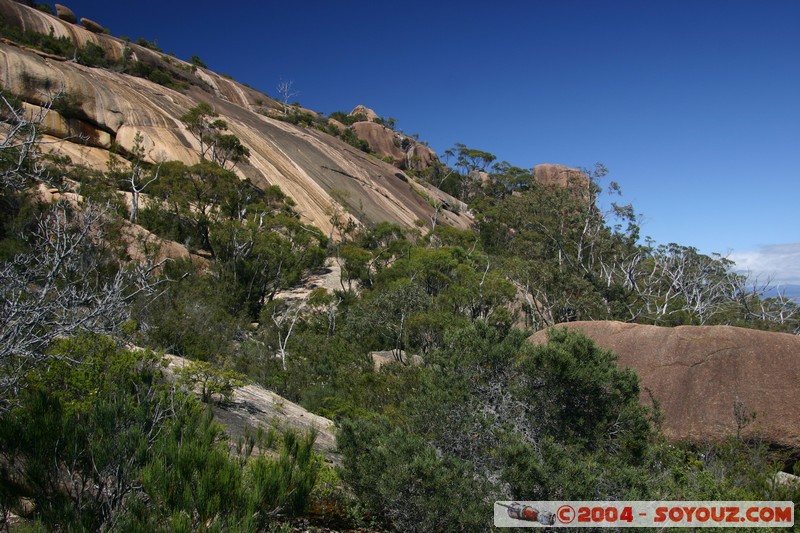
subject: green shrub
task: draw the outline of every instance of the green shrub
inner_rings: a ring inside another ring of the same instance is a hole
[[[309,113],[301,113],[294,109],[292,112],[287,115],[279,114],[271,117],[286,122],[288,122],[295,125],[310,126],[314,124],[315,120],[314,116]]]
[[[172,78],[167,72],[157,69],[153,69],[148,75],[147,77],[149,80],[161,85],[168,86],[173,82]]]
[[[249,531],[262,530],[277,517],[292,517],[304,512],[316,485],[321,459],[312,451],[316,433],[300,434],[290,431],[283,435],[274,451],[275,435],[272,431],[232,446],[210,410],[190,396],[179,393],[162,376],[158,357],[149,352],[131,352],[121,349],[110,339],[96,335],[61,340],[51,348],[51,366],[29,376],[18,407],[0,413],[0,452],[4,461],[0,474],[0,511],[20,513],[24,499],[34,504],[33,526],[45,530],[205,531],[224,530]],[[267,454],[251,456],[254,445]]]
[[[154,415],[166,408],[168,386],[161,381],[157,359],[153,354],[128,352],[120,349],[108,337],[85,336],[61,341],[51,348],[51,365],[40,372],[29,374],[20,406],[0,415],[0,451],[4,458],[4,467],[0,473],[0,485],[6,493],[0,501],[14,509],[21,496],[32,499],[35,505],[35,517],[50,529],[76,530],[80,529],[97,530],[117,512],[123,496],[135,487],[138,468],[148,461],[148,439],[157,431],[162,418]],[[180,412],[181,401],[175,397],[175,405]]]
[[[344,458],[341,473],[342,477],[355,492],[362,503],[377,516],[381,516],[392,529],[423,532],[488,530],[491,526],[491,505],[482,501],[492,499],[483,484],[472,476],[467,465],[451,457],[442,457],[418,435],[409,434],[381,421],[374,422],[361,420],[343,422],[337,435],[337,442]]]
[[[278,512],[284,515],[295,516],[302,514],[306,510],[310,496],[314,489],[321,464],[320,458],[313,452],[313,444],[316,438],[315,431],[301,436],[293,431],[286,431],[283,435],[283,439],[278,460],[273,460],[262,457],[251,460],[245,470],[244,481],[247,508],[260,515],[263,520],[272,513]]]
[[[192,390],[199,385],[201,393],[201,400],[206,403],[210,403],[216,397],[218,403],[230,402],[234,389],[245,385],[245,377],[237,372],[221,369],[203,361],[191,361],[179,370],[180,382]]]
[[[203,68],[208,68],[206,63],[200,59],[198,55],[192,55],[189,60],[189,64],[190,63],[195,66]]]
[[[349,126],[356,122],[362,121],[366,121],[366,116],[362,114],[350,115],[345,113],[341,111],[337,111],[330,114],[330,118],[334,119],[346,126]]]
[[[236,343],[241,340],[244,323],[239,313],[236,290],[227,283],[194,274],[169,285],[167,291],[159,298],[143,306],[135,315],[136,321],[143,325],[142,342],[150,346],[193,359],[222,363],[234,353]]]
[[[368,142],[356,136],[356,135],[352,130],[348,128],[341,133],[340,138],[352,146],[366,153],[370,153],[371,149]]]
[[[157,40],[149,41],[144,38],[139,38],[135,41],[138,45],[158,52],[163,53],[162,49],[157,46]]]
[[[91,42],[87,42],[86,45],[77,52],[77,58],[80,63],[92,67],[107,67],[113,63],[108,59],[104,48]]]

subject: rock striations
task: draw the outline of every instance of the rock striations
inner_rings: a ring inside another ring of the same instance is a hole
[[[199,144],[182,123],[180,117],[202,101],[210,104],[250,152],[249,163],[238,165],[236,172],[261,187],[277,185],[294,200],[304,222],[315,224],[327,234],[332,234],[331,213],[340,212],[365,225],[386,221],[412,228],[417,220],[427,220],[434,210],[424,198],[429,195],[425,186],[409,179],[394,167],[314,128],[303,128],[256,112],[266,107],[279,108],[279,104],[265,95],[214,73],[141,46],[99,33],[10,0],[0,0],[0,16],[9,25],[69,39],[81,48],[90,43],[102,47],[110,60],[141,61],[188,82],[185,90],[179,91],[139,78],[102,68],[94,68],[4,41],[0,42],[0,87],[16,95],[33,111],[48,102],[49,96],[61,91],[68,94],[73,108],[69,117],[60,116],[54,111],[48,122],[49,133],[55,137],[72,139],[56,145],[56,150],[70,157],[73,162],[104,170],[108,147],[113,143],[127,150],[131,150],[136,132],[143,134],[147,160],[152,161],[179,160],[190,165],[198,161]],[[467,213],[443,212],[444,223],[466,228],[472,221]]]

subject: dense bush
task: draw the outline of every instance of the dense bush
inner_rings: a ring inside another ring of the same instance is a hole
[[[446,347],[429,354],[430,364],[424,370],[395,369],[409,375],[399,383],[405,394],[395,398],[392,406],[375,401],[373,410],[383,414],[370,417],[359,416],[341,422],[338,441],[343,456],[342,477],[371,511],[385,517],[387,528],[418,531],[477,530],[491,527],[493,500],[656,500],[680,496],[687,499],[793,499],[799,490],[770,482],[776,468],[764,447],[735,440],[701,450],[665,444],[652,427],[652,414],[639,405],[637,378],[628,370],[616,368],[613,355],[597,348],[586,338],[573,332],[554,331],[547,346],[530,347],[521,334],[504,335],[479,323],[447,334]]]
[[[203,68],[208,68],[206,63],[200,59],[198,55],[192,55],[189,60],[189,64],[190,63],[195,66]]]
[[[372,151],[367,141],[359,138],[351,129],[348,128],[341,132],[340,138],[352,146],[364,152],[369,153]]]
[[[163,53],[163,49],[158,47],[157,40],[149,41],[146,39],[141,37],[136,40],[136,44],[143,47],[159,52]]]
[[[0,471],[0,505],[3,512],[14,510],[50,530],[97,530],[120,527],[125,530],[182,531],[233,529],[249,531],[263,528],[277,516],[293,516],[304,512],[321,463],[312,450],[315,434],[301,436],[288,431],[280,439],[256,440],[255,444],[276,446],[275,455],[251,457],[252,446],[239,448],[239,453],[231,454],[231,444],[208,410],[193,398],[177,391],[162,376],[158,358],[152,353],[121,350],[107,337],[80,337],[62,341],[52,348],[53,363],[46,371],[30,376],[20,407],[0,414],[0,452],[5,463]],[[22,496],[32,502],[33,512],[23,512]]]
[[[309,126],[314,125],[316,121],[314,116],[312,114],[300,112],[293,108],[289,114],[279,114],[271,115],[273,118],[296,125]]]
[[[164,293],[154,301],[146,297],[135,310],[133,316],[137,320],[140,330],[136,338],[139,343],[182,356],[205,361],[223,362],[235,353],[237,342],[242,340],[245,322],[236,299],[236,295],[227,284],[219,282],[212,277],[199,275],[197,266],[187,261],[170,265],[164,274],[177,281],[168,284]]]
[[[188,80],[178,77],[175,71],[164,66],[149,63],[142,61],[129,61],[123,63],[117,67],[123,73],[138,77],[147,79],[153,82],[178,91],[183,91],[187,89],[189,84]]]

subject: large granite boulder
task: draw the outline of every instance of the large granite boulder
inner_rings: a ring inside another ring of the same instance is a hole
[[[374,351],[369,354],[373,361],[375,372],[379,372],[383,366],[391,364],[402,364],[410,366],[420,366],[424,364],[424,361],[422,357],[416,354],[408,354],[403,350],[387,350],[385,351]]]
[[[77,22],[77,18],[75,14],[71,9],[66,6],[59,4],[55,4],[56,13],[59,19],[63,20],[69,23],[74,24]]]
[[[406,153],[406,165],[407,169],[412,171],[421,172],[438,162],[438,156],[429,146],[415,141],[410,144]]]
[[[96,33],[101,34],[106,33],[106,29],[100,24],[96,22],[86,18],[81,18],[80,21],[84,28],[92,33]]]
[[[371,121],[361,121],[352,124],[351,129],[356,136],[367,142],[373,152],[381,158],[390,159],[393,165],[402,170],[422,171],[434,164],[438,159],[434,151],[414,138],[396,132],[390,128]]]
[[[718,440],[741,431],[743,436],[764,438],[773,445],[800,451],[800,336],[726,326],[683,326],[671,328],[606,321],[562,323],[556,326],[581,331],[601,347],[617,353],[619,366],[634,368],[640,378],[642,402],[650,404],[649,391],[659,403],[664,416],[663,431],[669,439],[695,441]],[[546,343],[547,331],[539,331],[529,339],[535,343]],[[747,422],[753,413],[755,418]]]
[[[543,185],[555,185],[563,187],[572,186],[584,187],[588,182],[586,175],[581,171],[577,169],[557,164],[540,164],[533,168],[533,177],[536,182]]]
[[[361,119],[370,122],[377,122],[380,118],[378,114],[373,110],[362,105],[357,105],[349,114],[349,116],[363,118]]]
[[[352,124],[351,128],[355,135],[369,144],[371,150],[380,157],[391,157],[394,165],[398,166],[405,161],[405,153],[398,144],[395,143],[396,133],[389,128],[374,122],[363,121]]]

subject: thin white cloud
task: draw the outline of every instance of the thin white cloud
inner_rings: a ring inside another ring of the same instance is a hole
[[[765,245],[754,251],[733,252],[728,257],[736,263],[736,270],[757,277],[762,280],[771,279],[773,285],[800,285],[800,242],[780,244]]]

